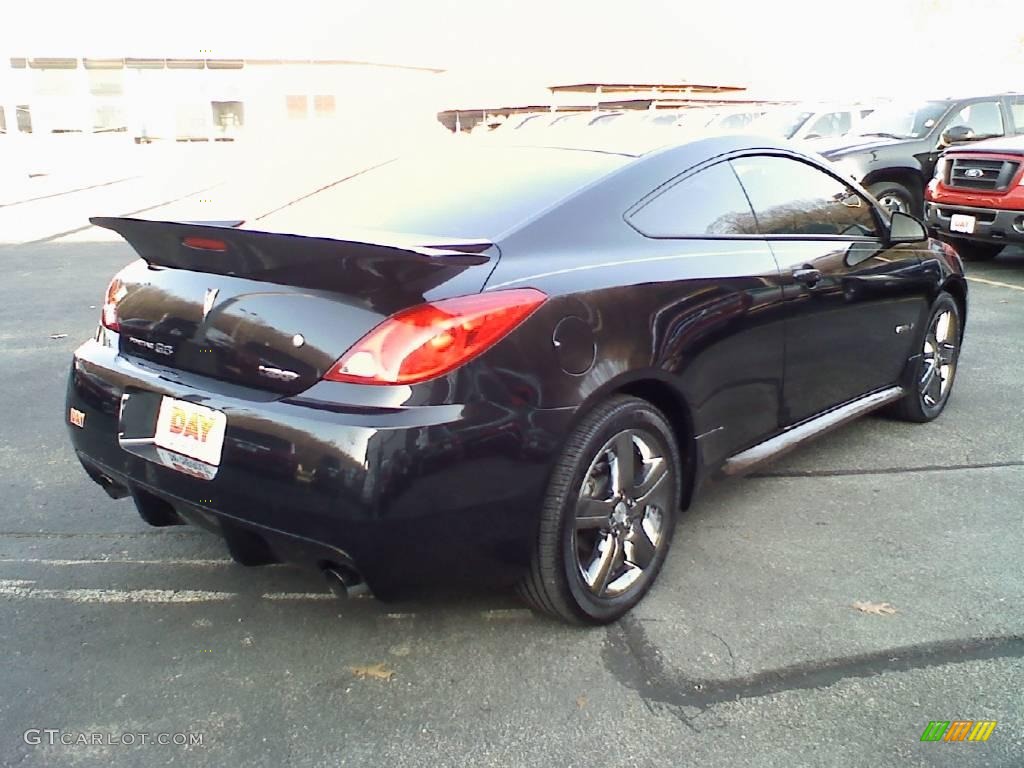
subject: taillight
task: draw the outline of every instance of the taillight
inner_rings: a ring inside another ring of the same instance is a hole
[[[324,376],[326,380],[368,384],[414,384],[445,374],[483,352],[509,333],[546,300],[544,292],[529,288],[493,292],[455,298],[424,304],[401,311],[378,325],[345,353]]]
[[[182,243],[186,246],[193,249],[221,252],[225,252],[228,246],[226,242],[220,239],[190,236],[183,238]]]
[[[101,314],[101,322],[103,326],[112,331],[119,331],[119,324],[117,312],[117,305],[127,292],[126,287],[123,282],[119,277],[115,276],[111,281],[108,286]]]

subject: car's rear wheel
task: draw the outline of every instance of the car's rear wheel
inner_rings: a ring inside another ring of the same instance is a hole
[[[958,305],[950,294],[944,292],[939,294],[932,307],[921,348],[921,353],[910,378],[912,382],[904,398],[895,404],[893,415],[904,420],[921,423],[931,421],[941,414],[950,396],[956,373],[962,336],[961,313]]]
[[[914,215],[919,215],[920,211],[915,197],[909,189],[903,185],[896,182],[884,181],[869,185],[868,190],[881,204],[892,212],[898,211]]]
[[[680,506],[682,487],[680,452],[672,429],[663,414],[648,402],[634,397],[617,396],[594,410],[572,433],[552,473],[543,507],[531,568],[517,588],[522,598],[535,609],[571,622],[599,624],[614,621],[633,607],[651,587],[666,557]]]
[[[964,260],[975,262],[993,260],[1004,249],[1005,245],[973,241],[961,240],[957,239],[950,242]]]

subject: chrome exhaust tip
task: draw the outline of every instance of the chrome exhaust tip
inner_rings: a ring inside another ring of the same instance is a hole
[[[329,564],[323,568],[322,572],[327,580],[329,587],[336,597],[344,599],[367,596],[371,593],[368,587],[359,574],[351,567],[334,564]]]

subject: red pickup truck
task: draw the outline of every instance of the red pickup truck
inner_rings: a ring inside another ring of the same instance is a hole
[[[1009,243],[1024,244],[1024,135],[955,146],[945,151],[939,159],[933,180],[927,185],[925,213],[927,226],[938,237],[953,244],[964,259],[977,261],[992,259]]]

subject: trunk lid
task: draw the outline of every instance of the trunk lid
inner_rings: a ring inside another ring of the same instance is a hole
[[[350,346],[390,314],[423,302],[479,292],[492,268],[496,249],[485,241],[374,233],[372,241],[309,237],[197,223],[160,222],[121,218],[91,218],[91,222],[119,232],[144,259],[120,273],[125,290],[117,305],[121,352],[171,367],[282,394],[295,394],[311,387]]]

